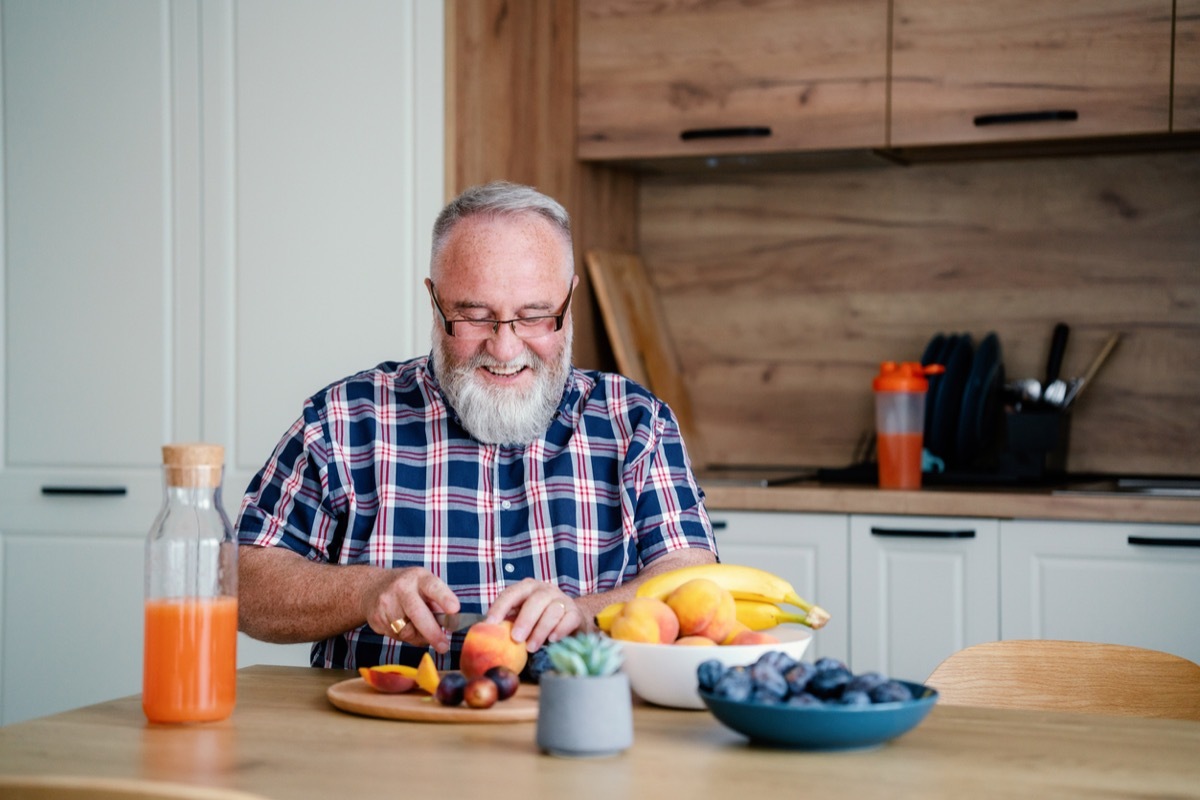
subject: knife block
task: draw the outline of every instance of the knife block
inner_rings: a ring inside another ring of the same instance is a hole
[[[1005,409],[1005,428],[1003,449],[999,455],[1000,469],[1005,474],[1024,479],[1040,479],[1065,475],[1069,447],[1070,419],[1069,413],[1056,410],[1017,412],[1011,409]]]

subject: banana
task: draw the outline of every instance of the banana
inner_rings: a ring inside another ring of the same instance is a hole
[[[752,600],[770,603],[784,603],[798,607],[806,612],[807,624],[816,630],[829,621],[829,613],[798,595],[792,585],[781,577],[757,568],[743,565],[718,563],[697,565],[680,568],[651,577],[638,587],[637,596],[647,596],[663,599],[679,586],[688,581],[697,578],[705,578],[727,589],[736,600]]]
[[[797,623],[808,625],[809,621],[807,614],[797,614],[784,610],[774,603],[755,600],[741,599],[735,601],[737,620],[752,630],[757,631],[767,630],[783,623]]]
[[[625,605],[625,602],[616,602],[608,605],[601,610],[594,618],[595,623],[600,630],[606,633],[610,631],[613,621],[619,616]]]

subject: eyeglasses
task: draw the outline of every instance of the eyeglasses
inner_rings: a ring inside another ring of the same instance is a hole
[[[574,286],[570,287],[565,301],[557,314],[514,318],[506,320],[486,319],[449,319],[438,301],[434,284],[429,283],[430,295],[441,318],[447,335],[468,340],[483,340],[497,334],[501,325],[509,325],[516,336],[524,340],[539,338],[561,330],[565,316],[570,305]]]

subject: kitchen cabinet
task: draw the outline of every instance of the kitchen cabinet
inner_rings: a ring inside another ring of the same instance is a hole
[[[592,160],[876,147],[885,144],[887,67],[888,3],[884,0],[814,0],[700,3],[678,0],[650,4],[624,0],[589,0],[578,3],[578,158]]]
[[[875,670],[907,680],[923,681],[944,658],[965,646],[999,639],[998,591],[999,520],[971,518],[850,515],[850,583],[852,594],[850,630],[851,667],[857,672]]]
[[[1172,99],[1172,131],[1191,132],[1200,131],[1200,0],[1176,0],[1175,13],[1174,81]]]
[[[832,616],[826,626],[814,632],[813,641],[804,656],[809,661],[826,655],[847,661],[849,654],[849,627],[848,540],[847,517],[843,515],[713,511],[711,515],[721,560],[725,563],[743,564],[767,570],[791,582],[798,594],[825,609]]]
[[[999,3],[953,0],[895,0],[893,7],[890,144],[896,146],[1047,139],[1168,132],[1169,128],[1173,0],[1067,0],[1055,3],[1026,0]]]
[[[234,514],[245,486],[310,394],[331,381],[389,358],[405,358],[427,351],[430,317],[420,286],[432,222],[443,200],[442,5],[361,0],[331,5],[268,0],[146,3],[129,0],[42,2],[4,0],[2,18],[4,254],[0,266],[3,360],[0,364],[0,540],[4,546],[0,654],[3,721],[135,691],[140,684],[142,542],[161,500],[160,445],[201,438],[226,445],[225,505]],[[308,664],[306,645],[282,648],[242,638],[240,659],[267,663]]]
[[[1001,637],[1007,639],[1041,638],[1101,641],[1164,650],[1200,663],[1200,628],[1196,626],[1195,611],[1200,608],[1200,526],[1031,521],[1000,522],[1001,606]]]

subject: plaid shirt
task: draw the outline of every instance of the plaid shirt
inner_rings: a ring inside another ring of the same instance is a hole
[[[327,387],[305,403],[302,416],[290,428],[263,469],[250,481],[237,523],[240,544],[285,547],[315,562],[427,568],[444,580],[460,599],[463,611],[485,611],[505,587],[528,577],[556,584],[571,597],[611,590],[667,552],[696,546],[716,551],[711,526],[676,423],[667,406],[637,384],[617,375],[572,369],[556,417],[543,437],[526,446],[485,445],[467,435],[443,396],[427,356],[401,363],[387,362]],[[397,662],[415,664],[423,651],[376,634],[366,625],[313,645],[313,666],[347,668]],[[463,634],[455,634],[449,658],[438,658],[440,668],[455,668]]]

